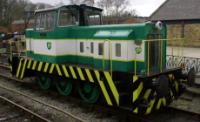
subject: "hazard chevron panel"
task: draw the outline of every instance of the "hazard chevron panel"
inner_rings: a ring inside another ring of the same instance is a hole
[[[134,88],[132,90],[133,92],[132,97],[132,101],[133,113],[137,113],[136,114],[140,113],[145,114],[149,114],[153,111],[158,110],[162,107],[164,107],[171,103],[172,101],[180,95],[181,91],[180,91],[182,88],[179,81],[177,80],[173,74],[169,74],[168,76],[170,84],[170,91],[169,95],[163,97],[159,97],[155,89],[151,88],[143,87],[145,86],[143,81],[139,79],[133,83]],[[145,100],[149,103],[147,107],[139,107],[141,103],[141,100]]]
[[[70,65],[60,64],[56,64],[44,62],[37,61],[29,59],[24,58],[21,58],[17,69],[16,77],[20,79],[23,79],[24,75],[25,77],[26,70],[31,70],[46,73],[51,74],[55,74],[59,76],[63,77],[85,81],[98,84],[105,99],[105,100],[109,106],[119,106],[119,103],[120,99],[118,91],[112,78],[110,72],[106,71],[102,72],[100,71],[87,68],[84,68],[76,66]]]
[[[77,80],[85,81],[97,84],[108,106],[121,106],[121,102],[120,104],[121,99],[119,90],[115,82],[112,77],[110,72],[106,71],[102,71],[71,65],[60,64],[56,64],[31,60],[32,59],[21,58],[19,62],[17,70],[16,75],[17,78],[22,79],[26,76],[26,71],[30,70],[49,74],[53,74],[58,76],[72,79]],[[163,97],[160,98],[152,87],[146,87],[145,82],[146,84],[145,79],[135,78],[137,79],[132,81],[132,85],[127,87],[131,87],[131,91],[128,95],[133,98],[131,99],[127,99],[131,105],[133,113],[139,114],[138,113],[148,114],[155,110],[157,110],[164,106],[168,105],[169,103],[179,95],[179,91],[181,88],[179,81],[177,80],[173,74],[169,74],[168,76],[170,83],[170,91],[169,96]],[[146,107],[141,107],[142,100],[144,100],[148,101],[148,106]]]

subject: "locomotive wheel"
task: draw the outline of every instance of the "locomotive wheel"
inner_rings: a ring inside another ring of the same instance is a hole
[[[51,78],[50,78],[46,76],[39,76],[38,81],[38,83],[41,89],[46,90],[50,88],[51,86],[51,80],[52,82]]]
[[[56,87],[59,93],[64,96],[68,96],[71,92],[73,87],[72,86],[72,82],[70,81],[62,80],[58,82],[56,82]]]
[[[97,87],[97,86],[94,85],[90,83],[79,83],[78,86],[78,92],[81,98],[85,101],[89,103],[95,103],[98,101],[99,95],[100,97],[99,91]]]

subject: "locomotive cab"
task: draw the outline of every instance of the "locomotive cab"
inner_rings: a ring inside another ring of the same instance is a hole
[[[35,30],[38,31],[48,32],[49,31],[53,31],[55,27],[63,27],[77,25],[81,26],[96,25],[101,25],[102,23],[102,14],[101,16],[102,9],[97,8],[84,5],[76,6],[78,5],[67,5],[69,6],[64,6],[57,8],[42,10],[36,10],[35,15]]]

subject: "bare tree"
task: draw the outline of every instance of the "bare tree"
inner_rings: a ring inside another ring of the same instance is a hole
[[[136,10],[134,9],[130,9],[132,10],[125,10],[121,16],[126,17],[136,17],[137,15]]]
[[[98,6],[103,9],[104,9],[104,13],[107,17],[108,16],[112,15],[112,9],[114,1],[115,0],[100,0],[97,2],[97,6]]]
[[[127,0],[113,0],[113,13],[116,14],[114,15],[118,17],[123,14],[126,8],[129,3],[129,1]]]
[[[99,7],[103,9],[104,9],[104,21],[106,22],[103,22],[109,24],[116,23],[114,24],[120,23],[121,23],[121,22],[124,18],[122,17],[130,18],[137,15],[136,14],[136,13],[134,9],[127,9],[127,7],[129,4],[129,0],[98,0],[97,5]]]
[[[94,6],[95,4],[95,0],[70,0],[70,4],[77,4],[75,5],[85,4],[90,6]]]
[[[95,0],[84,0],[83,3],[84,4],[91,6],[94,6],[95,4]]]

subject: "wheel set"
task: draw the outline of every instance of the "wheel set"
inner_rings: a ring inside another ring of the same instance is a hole
[[[37,75],[36,81],[41,89],[46,90],[50,90],[51,87],[54,86],[59,94],[63,96],[67,96],[71,95],[73,90],[74,90],[79,94],[80,98],[86,102],[91,103],[95,103],[99,100],[100,92],[97,86],[94,84],[86,82],[78,82],[77,81],[78,85],[74,85],[74,83],[72,82],[76,82],[75,81],[68,79],[56,78],[52,78],[45,75]]]

